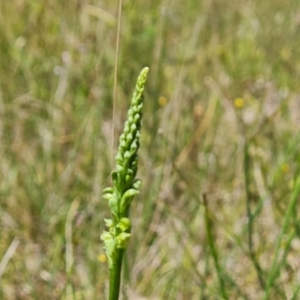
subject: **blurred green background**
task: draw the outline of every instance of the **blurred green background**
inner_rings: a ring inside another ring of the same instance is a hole
[[[281,1],[164,0],[144,1],[140,0],[124,1],[122,7],[115,120],[112,119],[118,7],[118,1],[9,0],[0,3],[0,299],[106,299],[108,271],[100,235],[104,227],[104,217],[109,217],[108,204],[102,197],[102,189],[110,185],[112,146],[112,128],[116,142],[121,131],[137,76],[144,66],[151,67],[146,91],[139,171],[143,183],[140,194],[132,205],[133,234],[124,264],[123,299],[183,299],[224,299],[223,288],[228,299],[262,299],[274,257],[276,245],[291,196],[297,192],[296,180],[299,175],[300,76],[300,2],[295,0]],[[279,266],[268,299],[296,299],[300,280],[299,253],[300,249],[299,204],[295,205],[279,246]],[[209,243],[209,234],[213,237],[215,252]],[[207,200],[206,214],[202,198]]]

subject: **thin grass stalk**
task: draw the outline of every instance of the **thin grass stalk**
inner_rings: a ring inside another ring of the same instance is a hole
[[[215,244],[215,239],[213,235],[212,229],[213,225],[212,219],[208,206],[206,195],[203,195],[203,198],[205,210],[205,224],[207,236],[208,244],[214,263],[218,278],[220,289],[221,294],[223,298],[224,299],[228,299],[228,296],[226,290],[225,285],[222,268],[221,267],[219,263],[218,253],[217,248]]]
[[[300,284],[295,291],[291,299],[289,300],[295,300],[299,299],[298,296],[300,289]]]
[[[278,272],[280,267],[280,263],[278,263],[279,251],[280,251],[282,239],[289,225],[290,221],[293,217],[293,215],[300,192],[300,176],[299,174],[295,182],[295,187],[291,196],[290,200],[281,230],[281,231],[278,238],[276,247],[275,254],[270,272],[268,277],[266,286],[265,293],[263,300],[265,300],[269,299],[270,291],[275,281]]]
[[[265,287],[265,281],[263,275],[263,271],[256,257],[256,254],[253,245],[253,227],[255,218],[258,214],[260,211],[260,209],[256,210],[257,211],[253,213],[251,209],[251,204],[250,179],[250,162],[249,147],[249,143],[245,137],[244,146],[244,177],[246,197],[246,209],[248,221],[248,241],[249,255],[252,262],[256,271],[259,283],[263,290]]]
[[[78,208],[79,204],[78,200],[75,199],[71,205],[67,216],[65,228],[66,250],[66,272],[68,281],[66,287],[66,300],[73,300],[74,298],[74,290],[72,282],[72,279],[74,263],[73,242],[72,243],[73,234],[73,230],[72,223],[76,212]]]
[[[114,136],[115,130],[114,126],[115,122],[115,113],[116,107],[117,89],[117,85],[118,65],[119,52],[120,44],[121,21],[122,15],[122,9],[123,1],[119,0],[118,10],[118,14],[117,33],[116,45],[115,62],[114,78],[113,97],[113,113],[112,118],[113,122],[112,131],[112,143],[111,150],[112,148],[111,159],[111,165],[113,165],[114,152],[115,140],[115,134]]]

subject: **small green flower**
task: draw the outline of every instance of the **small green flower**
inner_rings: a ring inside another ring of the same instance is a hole
[[[119,234],[116,238],[116,247],[119,249],[126,249],[127,246],[130,238],[131,236],[131,234],[129,233],[123,232]]]
[[[122,218],[120,221],[120,222],[117,226],[122,232],[129,231],[131,227],[131,222],[129,218]]]

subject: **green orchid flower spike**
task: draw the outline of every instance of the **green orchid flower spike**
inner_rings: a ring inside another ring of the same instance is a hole
[[[128,111],[128,116],[124,126],[124,130],[120,137],[118,151],[116,157],[116,168],[112,173],[113,187],[104,189],[104,197],[108,202],[112,215],[112,219],[105,219],[105,224],[108,230],[102,233],[101,238],[104,242],[104,246],[108,260],[109,271],[110,275],[109,300],[115,300],[119,299],[120,279],[121,270],[124,252],[130,239],[131,222],[129,216],[130,205],[135,195],[139,193],[139,189],[141,181],[135,178],[138,168],[138,154],[141,125],[143,101],[144,96],[143,94],[149,68],[145,67],[141,72],[137,80],[130,107]]]

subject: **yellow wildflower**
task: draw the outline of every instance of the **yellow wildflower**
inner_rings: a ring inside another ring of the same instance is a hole
[[[166,106],[166,105],[168,102],[167,98],[163,96],[160,96],[158,100],[159,105],[162,107]]]
[[[290,165],[287,163],[283,163],[281,166],[281,170],[285,173],[287,173],[290,169]]]
[[[244,105],[244,99],[242,98],[237,98],[234,100],[234,104],[236,108],[242,108]]]
[[[97,258],[99,262],[103,263],[107,262],[107,258],[105,254],[104,253],[100,253],[102,254],[99,254]]]

